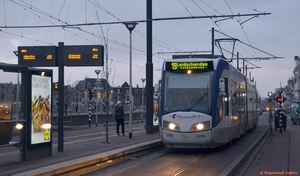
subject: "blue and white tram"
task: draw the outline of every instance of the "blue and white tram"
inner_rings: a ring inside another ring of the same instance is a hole
[[[226,144],[234,139],[243,135],[257,124],[258,117],[257,108],[257,91],[254,83],[246,78],[247,77],[225,60],[221,58],[215,59],[190,58],[188,59],[181,59],[165,60],[163,65],[161,82],[159,123],[160,127],[160,132],[162,141],[166,147],[175,148],[212,148]]]

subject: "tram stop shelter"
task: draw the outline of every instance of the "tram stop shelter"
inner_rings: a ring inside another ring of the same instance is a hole
[[[13,64],[9,64],[0,62],[0,159],[1,157],[0,165],[23,161],[32,160],[41,158],[52,155],[52,97],[52,70],[48,69],[40,69]]]

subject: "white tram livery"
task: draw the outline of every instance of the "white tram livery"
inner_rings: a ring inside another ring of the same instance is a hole
[[[165,60],[163,64],[160,94],[159,122],[161,139],[166,148],[213,148],[224,145],[237,138],[247,133],[247,131],[253,128],[257,125],[258,118],[257,107],[257,100],[258,96],[255,84],[223,58],[214,59],[195,58],[181,59]]]

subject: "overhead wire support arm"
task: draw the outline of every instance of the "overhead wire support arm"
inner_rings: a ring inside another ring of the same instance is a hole
[[[62,28],[71,27],[88,26],[97,25],[110,25],[114,24],[133,23],[144,23],[148,21],[160,21],[175,20],[192,19],[217,18],[229,18],[247,16],[254,16],[265,15],[269,15],[272,13],[258,13],[254,14],[247,14],[227,15],[221,15],[201,16],[196,16],[178,17],[174,17],[158,18],[154,18],[146,20],[126,21],[107,22],[87,23],[72,24],[54,25],[55,24],[49,25],[43,25],[35,26],[37,25],[25,26],[10,26],[4,25],[6,26],[0,26],[0,28],[49,28],[58,27]]]
[[[283,59],[283,57],[253,57],[249,58],[251,57],[247,57],[245,58],[240,58],[238,59],[252,60],[263,60],[278,59]],[[237,58],[232,58],[235,60],[237,60]]]
[[[263,68],[261,67],[257,67],[259,66],[255,67],[247,67],[247,70],[252,69]],[[237,68],[240,69],[242,69],[242,67]]]
[[[227,18],[226,18],[214,21],[214,23],[215,23],[227,20],[229,19],[233,19],[233,17],[229,17]]]
[[[240,23],[241,26],[242,24],[247,22],[253,19],[259,17],[256,15]]]
[[[163,51],[161,52],[156,52],[156,54],[183,54],[196,53],[194,54],[199,53],[211,53],[211,51],[177,51],[171,52],[173,51],[167,52],[168,51],[164,52]]]
[[[278,57],[269,53],[255,47],[246,43],[239,40],[237,41],[239,42],[250,47],[259,51],[270,56],[275,57],[273,58],[278,58]],[[216,30],[214,30],[224,35],[233,39],[234,39],[234,38],[220,31]]]

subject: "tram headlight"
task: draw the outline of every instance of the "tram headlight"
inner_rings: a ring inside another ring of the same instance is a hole
[[[208,121],[204,122],[201,122],[193,125],[191,129],[191,131],[200,131],[205,130],[210,128],[210,122]]]
[[[163,121],[164,130],[165,129],[173,131],[179,131],[179,127],[176,123],[165,121]]]

